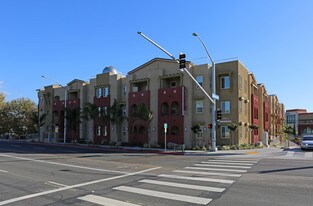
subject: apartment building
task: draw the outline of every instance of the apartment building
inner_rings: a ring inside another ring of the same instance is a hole
[[[286,125],[293,127],[295,127],[296,135],[311,134],[313,134],[313,113],[307,112],[307,110],[305,109],[289,109],[291,110],[286,110]]]
[[[283,127],[285,120],[285,111],[284,104],[280,103],[278,99],[277,95],[273,94],[269,96],[270,113],[269,120],[270,124],[269,131],[269,135],[270,139],[274,139],[275,138],[282,142],[284,141],[283,138],[284,136],[283,131]]]
[[[46,119],[40,130],[40,135],[43,141],[64,141],[64,133],[66,134],[66,142],[90,141],[96,144],[120,144],[162,146],[166,143],[184,144],[188,148],[195,146],[209,146],[212,134],[211,128],[207,128],[211,121],[212,109],[211,102],[203,93],[188,75],[180,71],[177,62],[169,59],[155,58],[128,72],[126,76],[119,74],[115,68],[111,66],[103,69],[102,73],[98,74],[87,82],[80,80],[74,80],[65,86],[56,85],[46,86],[38,92],[39,104],[39,115],[45,115]],[[216,133],[217,139],[217,145],[231,145],[247,143],[254,144],[261,140],[261,133],[270,132],[272,127],[271,122],[275,123],[275,132],[280,122],[269,118],[271,111],[271,97],[267,93],[264,85],[258,84],[255,78],[239,60],[216,63],[216,92],[219,96],[215,106],[222,111],[222,119],[218,121]],[[211,66],[207,64],[197,65],[187,61],[187,69],[204,89],[210,94],[212,93],[211,76]],[[74,115],[78,110],[84,113],[83,118],[69,118],[69,114]],[[279,107],[280,110],[275,106],[276,111],[283,111],[283,107]],[[192,129],[195,125],[198,129],[196,133]],[[275,101],[274,105],[278,103],[277,95]],[[63,132],[65,123],[67,130]]]

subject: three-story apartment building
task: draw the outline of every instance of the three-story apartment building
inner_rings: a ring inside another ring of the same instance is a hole
[[[64,141],[65,132],[67,142],[90,141],[96,144],[120,143],[134,145],[164,145],[166,132],[166,143],[184,144],[188,148],[196,145],[203,146],[209,146],[212,132],[208,126],[211,122],[211,115],[217,115],[212,110],[211,102],[189,76],[180,71],[177,62],[169,59],[155,58],[128,72],[126,76],[120,75],[114,67],[107,67],[88,82],[74,80],[64,87],[59,85],[46,86],[38,92],[39,102],[39,115],[46,115],[46,120],[40,131],[41,140],[49,141]],[[264,85],[257,83],[255,78],[239,60],[216,63],[216,92],[219,96],[215,106],[222,111],[222,119],[217,122],[216,134],[217,138],[217,145],[254,144],[261,140],[262,132],[277,132],[270,135],[276,135],[282,119],[270,119],[271,113],[282,111],[277,109],[278,98],[273,104],[267,94]],[[197,65],[187,61],[187,69],[204,89],[210,94],[212,93],[211,74],[211,65],[207,64]],[[72,110],[89,111],[88,118],[84,117],[75,122],[70,115]],[[196,125],[200,128],[195,134],[191,128]],[[235,130],[231,130],[229,125],[236,125]],[[64,130],[64,120],[67,126],[66,133]],[[120,116],[118,122],[116,115]],[[167,129],[163,128],[166,123]],[[146,114],[150,114],[149,119]]]

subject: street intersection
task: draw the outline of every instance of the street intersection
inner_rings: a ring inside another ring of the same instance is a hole
[[[104,205],[108,206],[165,205],[285,205],[311,205],[313,185],[313,162],[312,151],[302,151],[296,147],[285,151],[277,148],[269,148],[247,151],[221,151],[213,153],[186,152],[186,155],[177,155],[154,153],[132,152],[121,152],[103,149],[88,148],[68,146],[60,146],[13,142],[0,142],[0,191],[0,205]]]

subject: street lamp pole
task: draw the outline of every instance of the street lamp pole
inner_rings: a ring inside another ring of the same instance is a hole
[[[66,113],[67,103],[67,89],[62,85],[56,81],[52,79],[51,80],[53,81],[64,89],[64,135],[63,133],[64,144],[66,143],[66,139],[67,129],[66,125],[67,125]],[[43,78],[47,78],[46,79],[48,78],[44,75],[40,76]]]
[[[217,150],[216,145],[216,107],[216,100],[218,97],[216,94],[216,86],[215,68],[215,63],[211,57],[211,56],[206,46],[202,40],[197,33],[193,33],[192,35],[198,38],[201,43],[203,46],[212,64],[211,78],[212,86],[212,97],[214,100],[214,102],[212,102],[212,111],[211,115],[212,127],[212,143],[211,150],[215,151]]]

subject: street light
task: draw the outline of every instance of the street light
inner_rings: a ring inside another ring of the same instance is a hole
[[[208,51],[207,47],[197,33],[193,33],[192,35],[198,38],[201,43],[203,46],[212,64],[211,80],[212,82],[212,97],[214,100],[212,103],[212,112],[211,116],[212,126],[212,143],[211,150],[215,151],[217,150],[216,145],[216,120],[215,116],[216,110],[216,99],[220,98],[216,94],[215,76],[215,63],[211,57],[210,53]]]
[[[63,137],[64,141],[64,145],[66,142],[66,135],[67,131],[66,127],[67,123],[66,116],[67,100],[67,89],[59,83],[56,81],[52,79],[51,80],[53,81],[64,89],[64,139]],[[41,75],[42,78],[48,79],[45,75]]]

